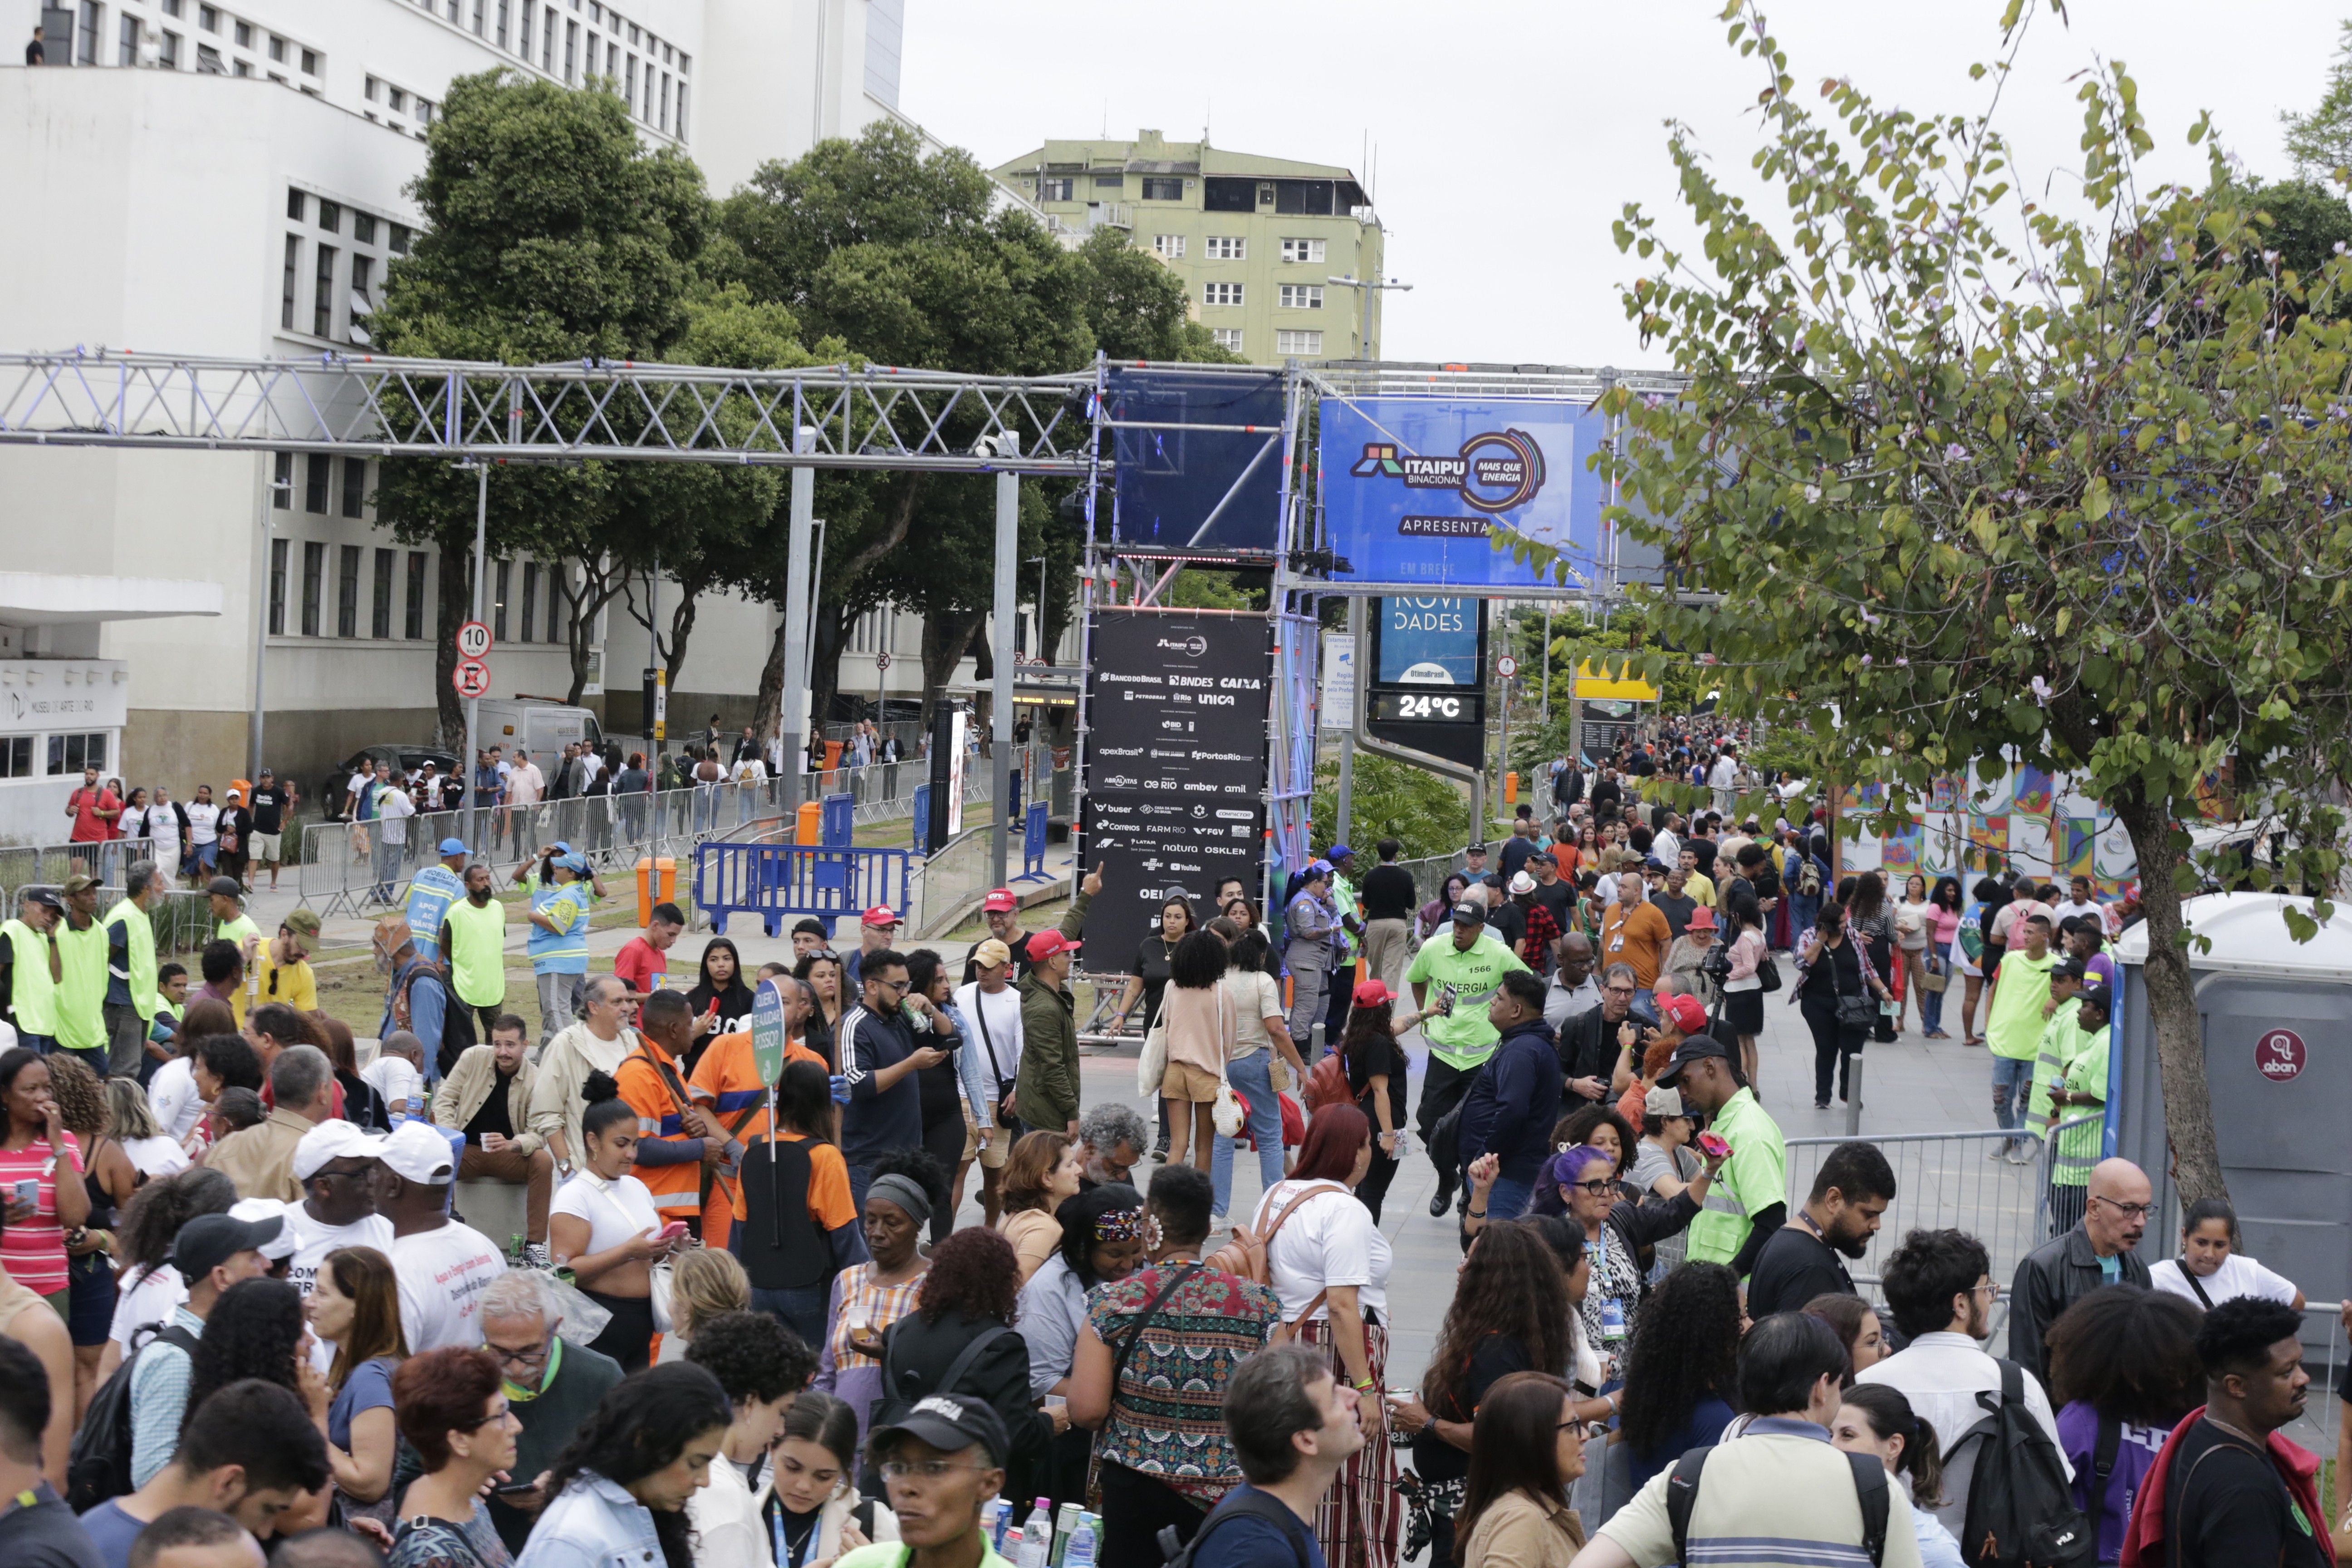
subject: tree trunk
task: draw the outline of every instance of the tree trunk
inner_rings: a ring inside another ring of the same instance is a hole
[[[565,701],[576,707],[582,700],[589,669],[589,658],[596,624],[606,605],[618,595],[629,579],[627,572],[611,569],[609,562],[602,563],[604,570],[593,570],[587,562],[577,563],[580,573],[580,586],[571,602],[572,614],[567,631],[572,677]]]
[[[839,662],[845,640],[845,613],[839,602],[824,601],[818,604],[814,616],[813,657],[809,677],[811,697],[810,732],[819,734],[829,718],[839,685]]]
[[[925,617],[921,652],[923,679],[920,716],[923,732],[928,735],[940,693],[961,659],[975,627],[984,616],[984,612],[934,612]]]
[[[763,739],[778,733],[782,724],[783,676],[788,645],[786,628],[789,622],[779,609],[767,658],[764,663],[755,699],[754,731]]]
[[[2214,1129],[2199,1011],[2187,953],[2182,942],[2181,900],[2174,879],[2184,858],[2172,841],[2177,830],[2167,811],[2139,797],[2113,803],[2136,850],[2148,955],[2144,969],[2147,1015],[2154,1032],[2174,1179],[2184,1206],[2206,1196],[2227,1198]]]
[[[471,584],[467,565],[471,552],[471,529],[469,524],[461,542],[453,529],[443,532],[438,553],[437,641],[435,652],[435,670],[436,724],[436,743],[439,750],[460,754],[465,741],[465,706],[452,684],[458,656],[454,643],[457,632],[471,614]],[[472,759],[461,757],[461,767],[470,770]]]
[[[680,688],[680,675],[697,618],[701,585],[680,583],[680,599],[671,613],[669,636],[664,651],[667,686],[673,693]]]

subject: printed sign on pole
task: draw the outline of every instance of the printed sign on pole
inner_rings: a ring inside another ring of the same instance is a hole
[[[1517,674],[1517,662],[1512,655],[1503,655],[1496,661],[1496,671],[1504,679],[1510,679]]]
[[[783,999],[778,984],[772,977],[760,984],[751,1017],[751,1029],[754,1068],[761,1081],[772,1088],[779,1081],[785,1057],[786,1031]]]
[[[481,621],[468,620],[457,629],[455,639],[457,648],[462,659],[475,662],[484,658],[492,647],[492,637],[489,628]]]
[[[1352,728],[1357,674],[1356,668],[1357,639],[1351,633],[1328,632],[1323,635],[1323,661],[1320,703],[1319,727],[1326,731],[1339,731]]]
[[[468,700],[488,696],[491,684],[490,673],[486,664],[477,658],[468,658],[459,662],[453,672],[453,685],[458,695]]]

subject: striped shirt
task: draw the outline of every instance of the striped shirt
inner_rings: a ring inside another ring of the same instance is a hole
[[[1774,1416],[1755,1419],[1738,1438],[1713,1448],[1690,1515],[1687,1562],[1694,1568],[1871,1568],[1863,1542],[1863,1519],[1847,1456],[1830,1446],[1826,1429],[1801,1419]],[[1599,1531],[1645,1567],[1676,1561],[1665,1493],[1674,1472],[1671,1466],[1655,1476]],[[1922,1568],[1908,1500],[1900,1485],[1891,1485],[1883,1568]]]
[[[852,1167],[871,1165],[882,1152],[922,1146],[921,1094],[916,1072],[907,1072],[887,1089],[879,1087],[877,1073],[906,1059],[918,1047],[904,1011],[886,1016],[857,1004],[844,1013],[837,1030],[842,1070],[851,1095],[842,1112],[840,1141],[844,1156]]]
[[[0,1235],[0,1263],[15,1281],[45,1297],[69,1288],[63,1230],[57,1213],[58,1163],[45,1138],[16,1150],[0,1149],[0,1187],[11,1187],[20,1180],[38,1181],[36,1216],[23,1225],[10,1224]],[[64,1173],[68,1180],[79,1181],[80,1147],[73,1133],[65,1133],[65,1142],[73,1157],[73,1166]]]

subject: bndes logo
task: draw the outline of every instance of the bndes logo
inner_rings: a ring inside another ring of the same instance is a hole
[[[1192,658],[1200,658],[1207,652],[1208,645],[1204,637],[1195,634],[1188,638],[1181,639],[1160,638],[1156,645],[1160,650],[1183,653]]]

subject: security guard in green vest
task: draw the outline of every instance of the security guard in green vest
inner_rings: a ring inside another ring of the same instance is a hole
[[[106,914],[108,978],[103,1015],[109,1048],[107,1071],[112,1076],[138,1076],[149,1060],[144,1049],[159,1006],[158,966],[151,911],[164,897],[165,882],[152,861],[132,864],[124,875],[127,896]]]
[[[491,874],[488,867],[478,863],[468,866],[464,876],[466,898],[447,908],[439,932],[439,947],[451,988],[462,1005],[474,1010],[478,1023],[478,1040],[489,1039],[495,1021],[506,1012],[506,992],[503,951],[506,908],[492,896]]]
[[[59,961],[55,1037],[58,1047],[72,1052],[101,1077],[105,1075],[108,1046],[104,1015],[107,975],[108,934],[97,916],[100,888],[95,878],[77,874],[64,882],[64,914],[51,933]]]
[[[63,901],[56,891],[37,887],[21,892],[19,916],[0,924],[0,994],[17,1034],[17,1045],[46,1054],[53,1048],[57,1026],[57,989],[62,964],[50,932],[62,918]]]

